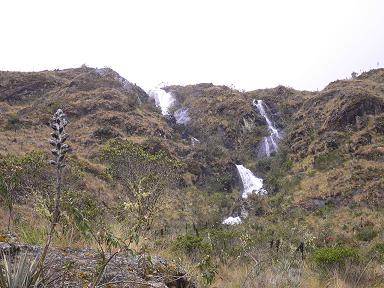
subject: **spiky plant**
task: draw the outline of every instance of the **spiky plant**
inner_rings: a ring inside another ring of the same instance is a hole
[[[64,162],[66,153],[69,151],[69,145],[64,143],[68,137],[64,130],[67,124],[68,123],[62,110],[58,109],[54,115],[53,120],[50,127],[54,130],[51,134],[52,138],[48,142],[54,147],[51,151],[55,159],[50,160],[50,164],[54,165],[56,169],[56,189],[53,214],[52,221],[54,225],[58,222],[60,215],[60,203],[62,191],[61,187],[62,185],[62,171],[65,166]]]
[[[51,152],[54,158],[48,162],[54,166],[55,166],[56,172],[56,188],[54,200],[54,206],[49,230],[46,242],[42,253],[38,262],[36,272],[33,278],[32,277],[32,282],[36,281],[41,275],[45,259],[47,255],[49,247],[51,243],[55,228],[60,218],[62,189],[62,172],[65,165],[65,155],[70,149],[69,145],[65,143],[68,137],[68,136],[65,132],[65,128],[68,123],[66,119],[66,115],[63,113],[62,109],[58,109],[54,115],[50,126],[54,130],[51,134],[52,138],[48,141],[53,147]]]
[[[20,255],[11,258],[10,252],[1,251],[2,260],[0,262],[0,288],[26,288],[31,287],[31,280],[36,272],[37,264],[37,258],[34,258],[28,255],[27,251]],[[37,286],[39,281],[35,281],[32,286]]]

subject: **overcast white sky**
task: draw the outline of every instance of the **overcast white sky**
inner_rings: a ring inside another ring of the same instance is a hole
[[[384,1],[376,0],[325,0],[237,1],[179,0],[129,1],[33,0],[0,0],[0,70],[34,71],[48,69],[78,67],[84,64],[95,67],[110,67],[132,82],[148,89],[162,82],[173,84],[191,84],[210,81],[216,84],[234,84],[237,88],[249,90],[275,86],[281,84],[299,89],[320,90],[330,81],[347,77],[354,71],[358,72],[384,66]]]

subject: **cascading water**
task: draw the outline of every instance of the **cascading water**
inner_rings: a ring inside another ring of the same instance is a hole
[[[258,100],[254,99],[253,101],[253,105],[258,109],[259,113],[263,116],[266,121],[270,135],[266,137],[264,137],[261,143],[259,150],[259,156],[265,156],[269,157],[272,153],[276,153],[278,150],[278,146],[277,144],[281,136],[277,128],[275,128],[273,123],[269,118],[264,108],[265,105],[262,100]]]
[[[254,99],[252,103],[258,110],[259,112],[264,118],[268,126],[269,136],[263,138],[260,144],[259,156],[265,156],[270,157],[274,153],[278,152],[278,142],[281,138],[281,135],[278,129],[276,128],[266,112],[264,107],[265,105],[262,100],[258,100]],[[242,198],[247,199],[249,195],[253,193],[261,195],[267,194],[267,191],[263,187],[263,179],[256,177],[250,170],[246,168],[242,165],[236,165],[236,167],[240,176],[243,186]],[[247,217],[247,212],[245,206],[242,206],[242,212],[240,216],[231,216],[225,219],[221,224],[230,225],[234,225],[241,224],[242,220]]]
[[[233,217],[231,216],[223,220],[222,224],[229,225],[234,225],[241,224],[242,222],[241,218],[239,216]]]
[[[149,96],[155,100],[156,106],[160,107],[163,115],[169,115],[170,111],[169,110],[171,106],[175,104],[176,101],[172,94],[160,88],[156,88],[156,89],[151,90],[148,92]],[[188,108],[180,108],[175,111],[173,115],[175,117],[176,121],[177,124],[181,124],[186,125],[191,119],[189,115],[189,113]]]
[[[166,116],[170,114],[170,107],[175,104],[176,100],[172,94],[166,91],[161,88],[156,88],[148,91],[149,96],[155,100],[156,106],[161,108],[162,114]],[[188,108],[183,107],[176,110],[173,114],[175,118],[177,124],[187,125],[191,121],[191,117],[189,116],[189,112]],[[192,147],[201,142],[197,138],[191,137],[191,141]]]
[[[191,119],[189,115],[189,111],[188,108],[180,108],[174,112],[174,116],[177,124],[181,124],[186,125]]]
[[[264,195],[267,193],[265,189],[263,189],[263,179],[256,177],[250,170],[246,168],[242,165],[236,165],[236,167],[240,176],[243,186],[242,199],[247,199],[249,195],[253,194],[253,193],[257,194]]]
[[[263,179],[256,177],[250,170],[246,168],[242,165],[236,165],[237,170],[240,176],[243,186],[242,195],[241,195],[243,199],[247,199],[250,195],[254,193],[260,195],[264,195],[268,193],[263,187]],[[241,216],[234,216],[236,217],[231,216],[223,220],[222,224],[227,225],[234,225],[241,224],[242,221],[241,218],[246,218],[248,214],[246,210],[243,205],[242,209]]]
[[[169,108],[174,104],[175,100],[171,93],[169,93],[164,90],[160,88],[155,88],[157,89],[150,90],[148,93],[151,98],[154,98],[156,105],[157,106],[161,108],[161,111],[163,115],[169,115]]]
[[[194,146],[200,143],[200,140],[196,139],[198,138],[192,137],[191,138],[191,142],[192,146]]]

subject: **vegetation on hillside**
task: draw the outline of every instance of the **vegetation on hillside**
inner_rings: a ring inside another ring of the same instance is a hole
[[[83,286],[109,282],[104,273],[110,264],[121,260],[115,253],[137,255],[137,269],[143,282],[159,272],[152,254],[160,255],[184,267],[188,277],[169,264],[161,281],[179,287],[177,280],[164,280],[175,275],[194,280],[188,282],[190,286],[209,287],[381,287],[383,283],[383,224],[384,86],[384,69],[379,69],[368,72],[349,80],[335,81],[319,92],[298,91],[285,87],[244,92],[210,84],[165,87],[176,97],[176,108],[187,108],[191,119],[189,123],[177,124],[173,116],[163,117],[146,93],[108,68],[100,69],[82,68],[28,73],[0,72],[0,215],[1,221],[0,242],[15,242],[44,245],[49,234],[52,238],[49,248],[90,248],[97,252],[97,263],[84,274],[72,274]],[[66,157],[67,167],[61,171],[62,186],[59,198],[55,192],[55,172],[49,164],[48,142],[50,117],[59,108],[64,109],[68,118],[71,149]],[[267,135],[266,123],[252,105],[252,99],[263,99],[272,119],[284,134],[277,154],[267,158],[257,158],[260,140]],[[234,164],[243,164],[264,180],[268,196],[253,195],[246,202],[240,198],[241,184]],[[226,226],[221,224],[224,217],[240,211],[241,206],[247,207],[249,215],[242,225]],[[27,267],[27,257],[20,260]],[[197,138],[201,142],[192,142],[191,137]]]

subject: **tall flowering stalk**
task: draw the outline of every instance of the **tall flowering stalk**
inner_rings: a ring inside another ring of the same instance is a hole
[[[60,215],[60,203],[62,191],[62,171],[65,166],[64,162],[66,153],[69,151],[69,145],[65,144],[66,139],[67,140],[68,136],[65,132],[65,128],[68,123],[62,110],[58,109],[54,115],[53,120],[50,127],[54,130],[51,134],[52,138],[48,142],[54,147],[51,151],[54,158],[53,160],[50,160],[50,164],[54,165],[56,168],[56,188],[55,199],[54,204],[55,204],[53,212],[52,219],[53,229],[59,219]]]
[[[52,138],[48,141],[53,147],[51,152],[54,158],[48,162],[54,166],[55,166],[56,172],[56,188],[54,202],[54,207],[53,211],[49,230],[46,242],[41,256],[38,263],[35,275],[32,279],[32,282],[37,281],[41,274],[46,256],[47,256],[48,250],[51,243],[55,228],[58,222],[60,217],[61,205],[60,205],[62,193],[62,172],[65,165],[65,155],[70,149],[69,145],[65,144],[68,136],[65,132],[65,128],[68,123],[62,110],[58,109],[54,115],[50,127],[54,130],[51,134]]]

